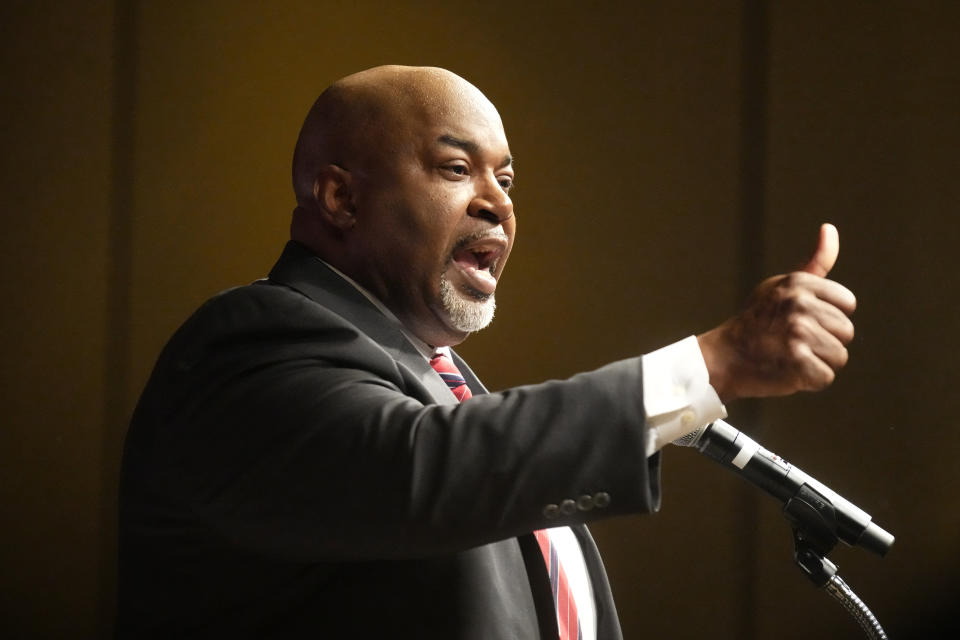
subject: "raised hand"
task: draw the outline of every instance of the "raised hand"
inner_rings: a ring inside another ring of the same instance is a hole
[[[844,366],[848,358],[846,346],[854,337],[854,327],[849,317],[857,306],[854,294],[842,285],[825,277],[833,267],[839,252],[839,234],[832,224],[822,224],[816,249],[806,264],[797,271],[765,279],[754,291],[745,310],[714,329],[697,337],[709,372],[711,384],[724,402],[738,398],[785,395],[804,390],[819,390],[833,382],[837,370]]]

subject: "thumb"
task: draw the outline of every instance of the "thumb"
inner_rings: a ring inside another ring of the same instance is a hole
[[[825,277],[833,267],[837,259],[839,251],[839,235],[835,226],[829,223],[825,223],[821,225],[818,244],[812,256],[799,270],[821,277]]]

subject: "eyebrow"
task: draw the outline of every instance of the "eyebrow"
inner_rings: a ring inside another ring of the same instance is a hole
[[[480,146],[473,141],[461,139],[449,134],[445,134],[438,137],[437,142],[443,145],[450,146],[461,149],[472,154],[476,154],[480,152]],[[500,168],[512,165],[513,159],[511,155],[507,154],[501,162]]]

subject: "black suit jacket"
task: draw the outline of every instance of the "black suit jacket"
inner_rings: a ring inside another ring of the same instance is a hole
[[[583,523],[595,518],[657,509],[659,457],[645,458],[641,360],[631,358],[573,378],[488,394],[463,361],[456,360],[475,396],[461,405],[397,326],[355,289],[299,245],[290,242],[268,279],[225,292],[208,301],[180,328],[163,351],[135,412],[126,441],[121,485],[119,637],[278,637],[557,638],[547,573],[530,530],[559,525],[572,526],[583,548],[597,603],[598,639],[620,638],[620,627],[598,552]]]

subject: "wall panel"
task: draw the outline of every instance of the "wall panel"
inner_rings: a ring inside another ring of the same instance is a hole
[[[0,54],[4,83],[0,110],[3,133],[2,171],[3,229],[0,236],[0,296],[6,302],[0,317],[0,407],[0,508],[4,511],[0,550],[0,635],[10,637],[94,636],[99,624],[101,511],[114,507],[105,503],[101,491],[102,442],[104,411],[105,341],[111,165],[112,7],[104,2],[64,5],[13,2],[0,8]]]
[[[956,36],[960,13],[955,2],[777,3],[771,13],[770,141],[766,251],[770,270],[806,251],[820,220],[832,220],[840,229],[842,247],[835,275],[859,296],[850,364],[830,391],[763,405],[769,445],[840,491],[898,536],[888,557],[880,560],[863,551],[837,550],[834,554],[844,576],[872,608],[893,638],[955,637],[959,627],[945,618],[958,590],[960,523],[955,497],[960,487],[953,460],[960,449],[960,432],[954,427],[958,304],[959,287],[955,262],[960,194],[955,177],[960,136],[960,73],[956,64],[960,51]],[[759,637],[781,636],[784,627],[798,629],[794,637],[862,638],[858,629],[826,596],[810,589],[799,575],[789,582],[789,535],[772,509],[762,523]]]

